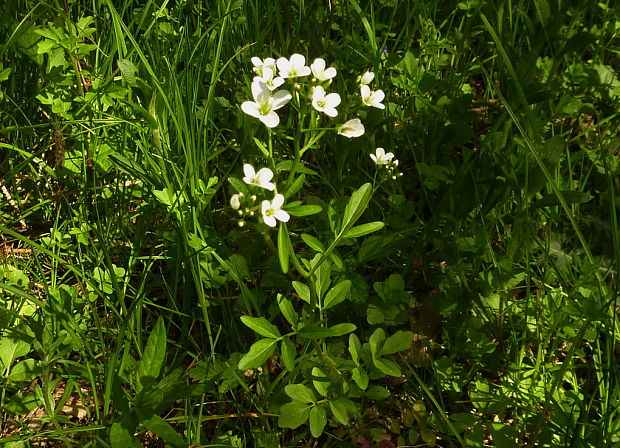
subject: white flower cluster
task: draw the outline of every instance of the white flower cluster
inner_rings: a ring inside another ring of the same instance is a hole
[[[386,153],[384,148],[378,147],[380,148],[376,148],[375,154],[370,154],[371,158],[377,167],[378,168],[385,168],[388,175],[390,177],[394,180],[398,177],[402,176],[404,174],[401,172],[397,172],[397,168],[399,163],[398,159],[394,159],[394,154],[391,152]]]
[[[294,54],[289,58],[281,57],[276,60],[270,57],[263,59],[256,57],[251,58],[255,75],[251,87],[253,101],[246,101],[241,104],[242,111],[251,116],[257,118],[269,128],[275,128],[281,120],[275,111],[286,105],[293,97],[289,90],[276,90],[285,84],[286,80],[295,80],[295,87],[299,88],[299,78],[307,77],[312,75],[309,94],[312,106],[316,111],[334,119],[338,114],[337,108],[341,103],[341,96],[337,93],[328,93],[326,89],[337,75],[337,70],[333,67],[327,67],[326,61],[321,58],[317,58],[307,67],[305,57],[300,54]],[[386,94],[381,90],[371,91],[368,85],[374,78],[374,73],[366,72],[359,79],[362,105],[381,109],[385,107],[382,102]],[[365,130],[360,118],[355,118],[335,127],[338,134],[349,138],[358,137],[364,134]]]
[[[266,199],[261,202],[260,206],[256,205],[258,200],[256,195],[247,196],[242,193],[236,193],[231,197],[230,202],[231,207],[241,216],[247,215],[254,216],[256,208],[260,208],[262,219],[264,223],[271,227],[275,227],[278,220],[284,222],[289,222],[290,216],[282,207],[284,204],[284,195],[276,193],[271,201]],[[245,175],[242,180],[249,186],[270,191],[276,190],[275,184],[271,182],[274,176],[272,170],[268,168],[262,168],[256,171],[252,165],[248,164],[244,164],[243,169]],[[240,220],[238,225],[243,226],[246,221]]]

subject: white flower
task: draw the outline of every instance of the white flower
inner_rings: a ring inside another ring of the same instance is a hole
[[[256,76],[253,78],[253,82],[262,81],[267,86],[270,91],[273,91],[279,87],[286,81],[281,77],[274,77],[274,72],[272,68],[267,68],[263,68],[261,76]]]
[[[269,128],[273,128],[279,124],[279,117],[274,111],[286,105],[292,98],[291,94],[286,90],[279,91],[272,95],[267,85],[263,81],[257,80],[252,83],[251,90],[255,102],[247,101],[241,104],[241,109],[247,114],[257,118]]]
[[[385,152],[384,148],[377,148],[376,150],[376,154],[370,154],[371,159],[373,160],[376,165],[386,165],[393,159],[394,155],[394,154],[390,152],[386,153]],[[394,161],[397,166],[398,161]]]
[[[280,76],[284,78],[290,78],[310,75],[311,71],[310,67],[305,65],[305,57],[300,54],[293,54],[289,59],[282,57],[278,58],[276,62],[277,67],[279,71]]]
[[[270,182],[274,175],[272,171],[268,168],[262,168],[256,173],[253,166],[249,164],[244,164],[243,168],[245,176],[242,180],[247,184],[263,188],[272,191],[275,189],[275,185]]]
[[[373,80],[375,76],[374,72],[366,71],[364,74],[359,77],[358,81],[360,85],[366,85],[370,84]]]
[[[325,94],[325,90],[320,86],[316,86],[313,91],[312,100],[312,105],[317,111],[322,112],[331,117],[336,117],[338,113],[335,107],[340,104],[341,100],[339,94],[335,93]]]
[[[359,118],[355,118],[350,120],[339,126],[337,130],[338,134],[349,138],[358,137],[364,134],[365,129]]]
[[[266,58],[263,60],[257,57],[251,57],[251,61],[254,66],[252,70],[260,76],[264,76],[264,70],[268,68],[269,69],[274,70],[276,61],[272,58]]]
[[[380,109],[384,109],[386,107],[380,102],[384,100],[385,95],[382,90],[372,91],[370,89],[367,85],[362,85],[360,89],[362,98],[364,105],[369,106],[375,107]]]
[[[320,81],[326,81],[331,79],[335,77],[337,73],[336,68],[332,67],[325,69],[326,63],[324,59],[320,58],[316,58],[310,66],[312,72],[315,78]]]
[[[241,199],[241,195],[239,194],[235,194],[231,197],[230,202],[231,207],[235,210],[237,210],[240,208],[241,204],[240,199]]]
[[[284,203],[284,196],[281,194],[276,194],[271,202],[265,199],[262,203],[261,211],[263,220],[268,226],[272,227],[276,227],[276,220],[284,222],[288,222],[291,216],[285,211],[281,209],[281,208]]]

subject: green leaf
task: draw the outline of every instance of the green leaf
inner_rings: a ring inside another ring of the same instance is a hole
[[[309,247],[318,252],[322,253],[326,250],[325,249],[324,245],[316,238],[310,235],[306,234],[301,234],[302,239]]]
[[[285,208],[288,213],[293,216],[300,217],[316,214],[322,211],[322,207],[315,205],[302,205],[298,206]]]
[[[305,284],[298,281],[294,281],[293,280],[292,285],[299,296],[299,297],[307,303],[310,304],[310,291],[309,287]]]
[[[369,398],[373,400],[382,400],[387,398],[391,396],[391,394],[389,390],[384,387],[380,386],[373,386],[365,392],[365,395]]]
[[[299,402],[308,403],[312,403],[316,402],[316,396],[313,390],[306,386],[302,384],[290,384],[285,387],[285,393],[292,399]]]
[[[360,362],[359,361],[361,350],[361,342],[356,334],[352,333],[349,337],[349,345],[348,350],[352,357],[352,359],[356,365]]]
[[[379,352],[380,355],[392,354],[404,351],[410,349],[412,345],[413,335],[412,331],[401,331],[403,330],[395,332],[392,336],[388,337]]]
[[[160,316],[156,322],[150,334],[137,370],[138,387],[138,391],[144,388],[150,387],[160,375],[164,365],[166,350],[167,336],[163,318]]]
[[[358,386],[360,389],[364,390],[367,388],[369,383],[369,379],[368,375],[365,370],[360,367],[355,367],[352,371],[352,378]]]
[[[318,367],[314,367],[312,370],[312,378],[313,384],[316,390],[323,396],[327,396],[328,388],[331,384],[324,372]]]
[[[247,184],[246,184],[241,180],[235,177],[230,177],[229,176],[228,181],[238,193],[242,193],[247,196],[249,195],[249,190]]]
[[[588,202],[593,198],[588,192],[576,191],[571,190],[569,191],[561,191],[562,196],[567,204],[584,203]],[[538,208],[554,206],[560,206],[560,200],[554,193],[544,194],[540,200],[534,202],[534,208]]]
[[[245,325],[257,333],[264,337],[276,339],[281,337],[280,333],[277,327],[270,323],[266,318],[262,317],[258,318],[249,316],[242,316],[240,319]]]
[[[381,343],[385,340],[385,333],[383,329],[377,328],[369,338],[369,342],[371,353],[373,357],[378,356]]]
[[[345,300],[346,297],[349,292],[351,285],[351,280],[344,280],[333,287],[326,295],[324,301],[323,310],[326,310],[335,306]]]
[[[129,448],[135,446],[141,446],[133,435],[135,432],[137,421],[136,417],[132,414],[127,414],[122,417],[120,421],[113,422],[110,428],[109,437],[111,448]]]
[[[384,227],[384,223],[380,221],[376,221],[356,226],[352,228],[343,235],[343,238],[355,238],[360,237],[379,230]]]
[[[0,339],[0,358],[6,369],[10,368],[13,362],[19,357],[24,356],[30,352],[30,346],[27,342],[10,337],[5,336]]]
[[[31,381],[38,377],[42,373],[42,368],[39,364],[35,359],[30,358],[20,362],[14,366],[11,370],[10,375],[8,375],[7,379],[13,382],[24,382]]]
[[[311,407],[304,403],[296,401],[284,404],[280,409],[280,415],[278,421],[278,425],[282,428],[289,428],[293,429],[298,427],[305,423],[308,419]]]
[[[397,377],[401,377],[401,371],[399,366],[393,361],[388,359],[382,358],[373,358],[373,362],[375,366],[383,373],[390,376]]]
[[[342,399],[336,399],[328,401],[331,412],[334,416],[338,422],[344,425],[348,424],[349,422],[348,406],[349,406],[347,402],[350,402],[350,400]]]
[[[12,69],[13,68],[9,67],[2,69],[2,65],[0,63],[0,82],[2,82],[8,80],[9,77],[12,70]]]
[[[253,137],[253,139],[256,145],[262,153],[266,158],[269,158],[270,156],[269,152],[266,146],[259,140],[255,137]]]
[[[261,339],[252,345],[247,353],[239,360],[238,367],[240,370],[244,370],[256,368],[264,364],[267,359],[272,356],[275,350],[277,340],[273,339]]]
[[[280,349],[282,360],[285,367],[290,373],[294,370],[296,362],[296,349],[295,345],[289,338],[285,337],[281,342]]]
[[[167,443],[172,445],[187,446],[187,442],[174,430],[172,426],[159,416],[153,413],[149,410],[137,407],[136,412],[141,423],[150,431],[162,438]]]
[[[290,248],[291,246],[287,229],[285,222],[280,222],[278,234],[278,255],[281,268],[283,273],[287,273],[289,268],[289,261],[291,254]]]
[[[122,76],[123,80],[127,82],[131,86],[137,86],[137,82],[136,77],[137,69],[134,64],[130,60],[126,59],[119,59],[117,64]]]
[[[292,196],[296,193],[302,188],[305,181],[305,176],[306,175],[302,174],[296,178],[287,189],[285,193],[284,194],[285,198],[288,198]]]
[[[353,225],[361,215],[369,203],[372,193],[372,187],[370,183],[366,183],[353,193],[345,209],[341,229],[344,230]]]
[[[303,336],[310,339],[321,339],[329,337],[335,337],[350,333],[357,328],[354,324],[348,323],[344,323],[329,327],[321,327],[317,325],[310,325],[303,328],[298,331]]]
[[[310,428],[312,435],[316,438],[320,437],[324,429],[327,422],[327,418],[325,408],[320,405],[315,405],[310,411],[309,418]]]
[[[300,173],[311,175],[318,175],[317,172],[304,166],[301,162],[296,162],[292,160],[288,160],[280,162],[276,165],[276,171],[290,171],[295,165],[295,172]]]
[[[292,302],[290,301],[282,295],[278,293],[277,298],[277,302],[281,312],[289,324],[295,329],[299,320],[299,317],[293,306]]]

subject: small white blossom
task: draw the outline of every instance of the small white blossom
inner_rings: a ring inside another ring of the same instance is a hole
[[[360,85],[367,85],[371,83],[374,79],[375,75],[373,72],[367,71],[357,79]]]
[[[320,86],[316,86],[313,91],[312,100],[312,105],[317,111],[322,112],[331,117],[336,117],[338,113],[336,107],[340,104],[341,100],[339,94],[335,93],[325,94],[325,90]]]
[[[289,59],[282,57],[278,58],[276,62],[277,67],[279,71],[279,75],[284,78],[290,78],[297,77],[306,76],[310,75],[311,71],[310,67],[305,65],[305,57],[300,54],[293,54]]]
[[[241,205],[241,200],[240,202],[241,196],[240,194],[235,194],[231,197],[230,202],[231,207],[235,210],[237,210],[239,209]]]
[[[336,76],[337,72],[334,67],[330,67],[326,69],[326,63],[324,59],[320,58],[316,58],[310,66],[312,72],[314,77],[319,81],[326,81],[330,80]]]
[[[279,124],[279,117],[274,111],[286,105],[292,98],[291,94],[286,90],[279,91],[272,95],[268,86],[262,80],[257,80],[252,83],[251,90],[255,102],[247,101],[241,104],[242,111],[251,116],[257,118],[269,128],[273,128]]]
[[[265,199],[262,203],[261,211],[263,220],[268,226],[272,227],[276,227],[276,220],[284,222],[288,222],[291,216],[285,211],[281,209],[281,208],[284,203],[284,196],[281,194],[276,194],[271,202]]]
[[[384,148],[376,148],[376,154],[370,154],[371,158],[376,165],[386,165],[394,158],[394,154],[390,152],[386,153]],[[392,162],[397,165],[397,161]]]
[[[274,77],[274,69],[265,67],[262,71],[262,76],[255,76],[253,79],[254,82],[261,81],[267,86],[270,91],[273,91],[285,83],[284,78],[280,77]]]
[[[270,168],[262,168],[256,173],[253,166],[249,164],[244,164],[243,168],[245,176],[242,180],[247,184],[252,185],[272,191],[275,189],[275,185],[270,182],[274,175]]]
[[[358,137],[364,134],[365,129],[359,118],[355,118],[348,121],[338,127],[337,130],[338,134],[349,138]]]
[[[362,85],[360,89],[362,98],[362,102],[367,106],[375,107],[380,109],[384,109],[386,107],[380,102],[384,100],[385,95],[382,90],[372,91],[370,89],[367,85]]]
[[[276,62],[275,59],[269,57],[262,60],[257,57],[252,57],[251,60],[252,64],[254,65],[253,70],[257,75],[262,76],[264,75],[264,70],[269,69],[274,70]]]

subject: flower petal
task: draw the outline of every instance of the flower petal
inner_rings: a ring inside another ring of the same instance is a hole
[[[247,114],[254,117],[259,118],[260,118],[260,113],[258,107],[258,106],[255,102],[249,101],[247,101],[243,103],[242,102],[241,107],[242,111]]]
[[[326,64],[325,60],[321,58],[315,58],[315,59],[311,65],[312,70],[315,75],[324,71]]]
[[[281,194],[276,194],[274,197],[274,198],[271,203],[272,207],[275,209],[280,209],[284,203],[284,196]]]
[[[333,67],[328,67],[323,73],[323,78],[326,79],[330,79],[334,78],[337,74],[337,70]]]
[[[260,181],[261,185],[264,182],[268,182],[273,178],[274,174],[271,169],[265,167],[261,169],[256,173],[256,177],[258,177]]]
[[[290,63],[293,67],[298,68],[296,67],[302,68],[305,64],[305,56],[296,53],[290,56]]]
[[[258,117],[267,127],[271,128],[276,127],[279,123],[279,118],[277,114],[273,111],[270,111],[269,113],[265,115],[261,115]]]
[[[280,90],[274,94],[271,98],[272,101],[271,106],[271,110],[277,110],[285,105],[291,100],[292,96],[288,90]]]
[[[288,222],[290,220],[290,216],[286,211],[282,210],[277,210],[274,214],[273,216],[280,221],[284,222]]]
[[[341,98],[339,94],[337,93],[331,93],[326,96],[326,98],[327,104],[332,107],[334,107],[338,106],[341,102]]]

